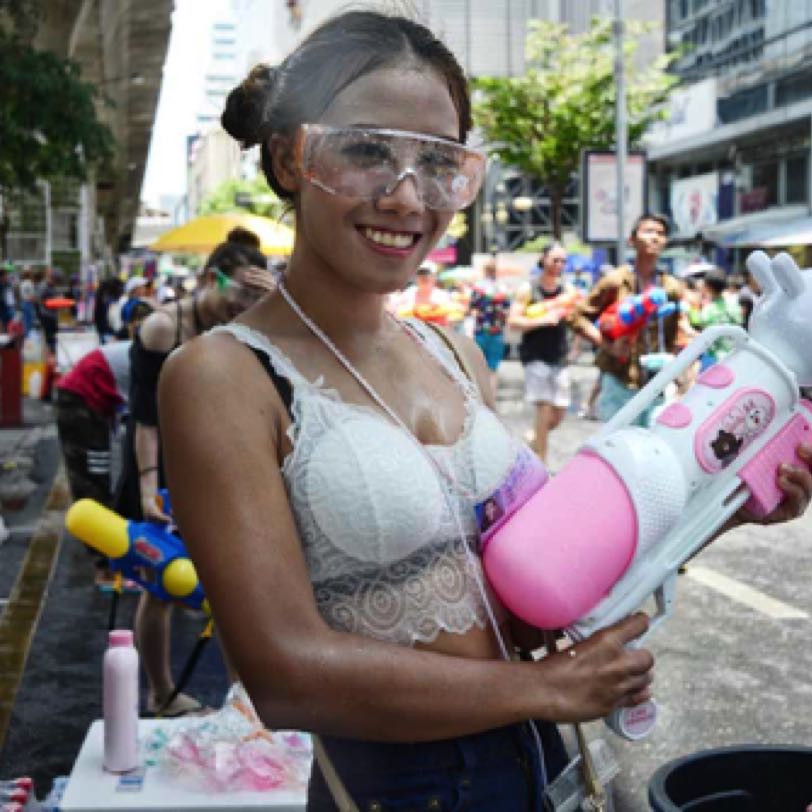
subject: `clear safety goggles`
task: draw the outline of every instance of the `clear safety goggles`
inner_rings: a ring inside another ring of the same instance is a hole
[[[317,187],[332,194],[370,200],[391,194],[408,175],[412,178],[424,205],[434,210],[455,211],[465,208],[475,200],[485,173],[486,157],[484,153],[444,139],[399,130],[353,128],[337,128],[313,124],[303,124],[298,134],[296,144],[297,164],[304,178]]]
[[[247,285],[236,280],[226,274],[220,268],[215,268],[215,273],[216,287],[218,292],[231,295],[239,302],[247,305],[251,305],[260,299],[267,291],[257,287]]]

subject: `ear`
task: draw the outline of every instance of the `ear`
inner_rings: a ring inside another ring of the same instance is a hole
[[[297,163],[295,151],[295,140],[289,137],[280,135],[273,135],[270,140],[268,146],[274,174],[282,187],[291,193],[298,192],[300,184],[300,176],[297,170]]]

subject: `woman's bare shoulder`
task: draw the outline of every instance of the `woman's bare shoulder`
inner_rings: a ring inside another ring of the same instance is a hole
[[[287,411],[273,383],[252,350],[229,333],[219,332],[199,336],[185,343],[171,354],[164,366],[159,383],[159,406],[181,411],[193,407],[215,420],[230,419],[238,420],[245,426],[256,419],[257,430],[267,431],[268,425],[279,427],[285,422]]]
[[[138,332],[141,342],[145,349],[156,352],[169,352],[175,347],[177,340],[177,317],[173,307],[173,310],[163,307],[156,310],[147,317],[141,325]]]
[[[202,335],[185,342],[172,353],[165,366],[163,376],[170,382],[182,385],[192,385],[196,389],[210,386],[221,387],[256,366],[256,362],[251,351],[243,344],[228,333],[212,333]]]

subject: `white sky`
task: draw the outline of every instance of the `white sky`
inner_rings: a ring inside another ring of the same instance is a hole
[[[157,206],[161,195],[183,195],[186,190],[186,137],[197,130],[196,117],[202,98],[203,79],[210,55],[211,26],[217,16],[221,16],[228,7],[227,0],[175,0],[175,9],[172,16],[172,28],[159,100],[142,190],[141,198],[150,205]]]

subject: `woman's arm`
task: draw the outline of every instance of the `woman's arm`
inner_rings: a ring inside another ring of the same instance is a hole
[[[143,518],[148,521],[169,522],[170,518],[159,506],[157,500],[157,494],[159,486],[159,465],[160,457],[158,427],[135,422],[134,435],[134,449],[138,470],[138,479]]]
[[[648,623],[642,615],[631,618],[579,645],[578,657],[554,656],[536,664],[471,660],[389,644],[330,629],[319,615],[278,461],[284,437],[285,409],[253,355],[227,335],[198,338],[170,358],[161,377],[159,396],[162,440],[175,515],[211,605],[226,648],[263,721],[268,727],[313,730],[329,734],[383,740],[430,740],[474,732],[529,718],[569,721],[601,717],[617,705],[637,703],[647,696],[652,658],[647,651],[626,651],[623,644],[640,635]]]
[[[143,351],[160,356],[173,350],[177,332],[175,321],[165,311],[156,311],[145,320],[139,331],[140,351],[136,348],[131,352],[133,389],[132,406],[134,418],[134,452],[136,461],[142,513],[145,520],[169,522],[170,518],[159,506],[156,500],[159,485],[160,447],[156,408],[157,390],[157,378],[160,368],[153,357],[147,358]]]

